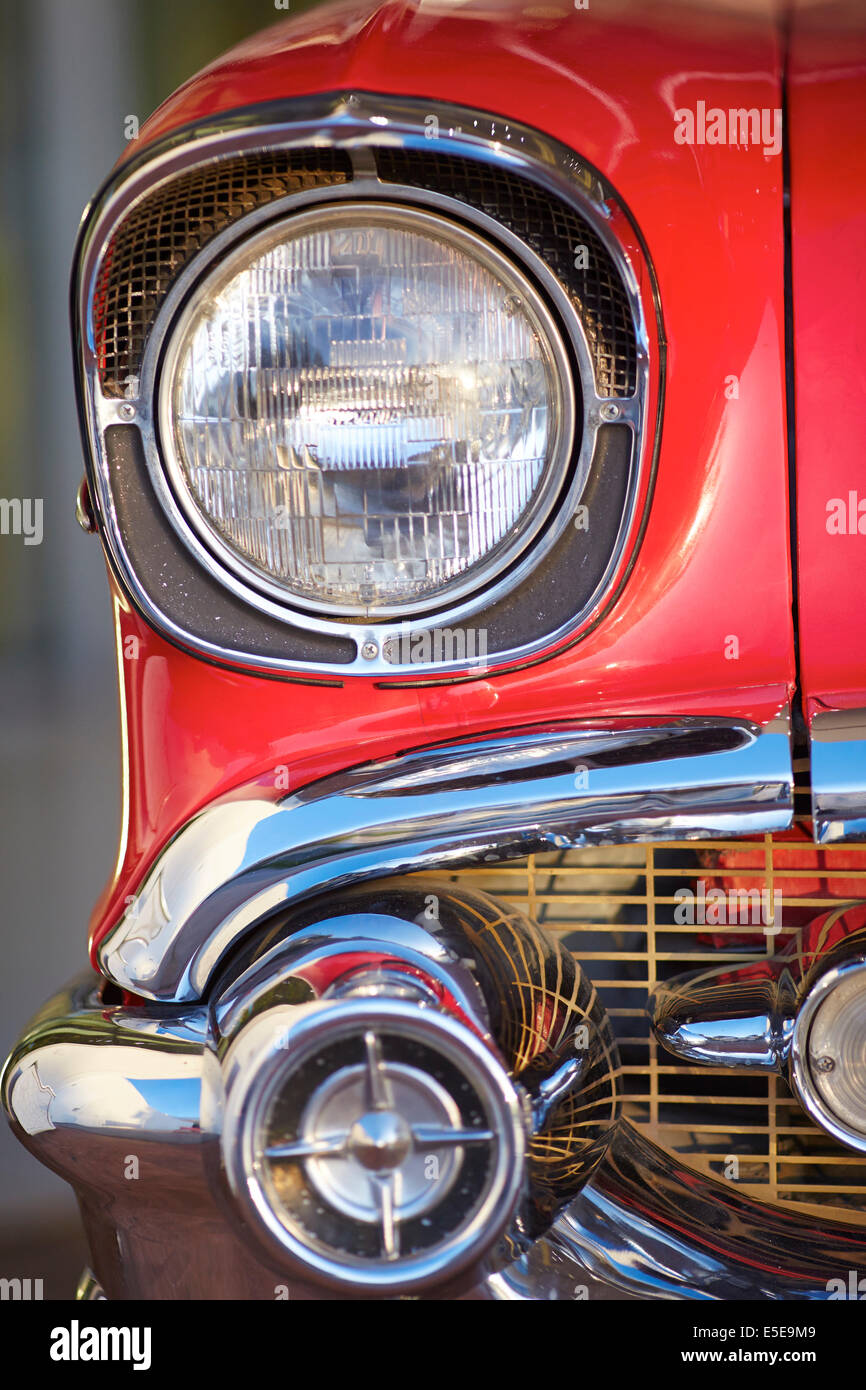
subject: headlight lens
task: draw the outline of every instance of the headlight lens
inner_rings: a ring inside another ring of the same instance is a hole
[[[457,224],[418,210],[383,204],[343,204],[298,215],[248,239],[203,281],[173,334],[162,375],[159,424],[169,472],[190,523],[232,569],[279,597],[327,613],[364,616],[414,612],[460,596],[502,572],[545,525],[567,473],[574,428],[574,403],[567,356],[555,322],[531,284],[500,252]]]

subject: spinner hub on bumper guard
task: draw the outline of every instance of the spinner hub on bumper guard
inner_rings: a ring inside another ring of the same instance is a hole
[[[283,1284],[296,1296],[462,1296],[529,1250],[600,1162],[616,1120],[618,1058],[608,1022],[573,958],[518,912],[486,896],[439,884],[392,880],[332,895],[326,903],[292,909],[245,942],[214,979],[208,1002],[191,1007],[149,1003],[108,1006],[93,974],[42,1011],[6,1066],[3,1099],[22,1142],[76,1186],[90,1238],[94,1268],[109,1297],[270,1297]],[[128,1182],[123,1171],[131,1156],[140,1162],[140,1181]]]
[[[523,1189],[529,1107],[487,1045],[462,1023],[421,1004],[384,998],[273,1010],[249,1023],[227,1054],[223,1152],[231,1186],[276,1260],[289,1258],[300,1277],[312,1272],[332,1285],[406,1291],[459,1273],[502,1235]]]

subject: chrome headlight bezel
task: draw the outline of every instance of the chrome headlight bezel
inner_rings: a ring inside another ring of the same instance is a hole
[[[649,505],[658,454],[664,336],[653,270],[640,234],[610,187],[567,148],[519,123],[505,127],[482,113],[438,103],[439,136],[431,142],[425,122],[429,104],[409,99],[352,95],[293,99],[264,114],[253,109],[228,120],[174,132],[119,168],[86,217],[79,240],[73,282],[78,387],[92,498],[110,563],[122,590],[151,625],[175,644],[220,664],[327,681],[348,676],[420,677],[503,669],[554,654],[598,624],[633,568]],[[205,267],[267,222],[326,203],[356,199],[389,200],[453,219],[495,247],[533,283],[560,326],[584,409],[563,498],[537,539],[491,585],[419,614],[376,620],[339,619],[284,603],[221,565],[190,524],[168,480],[159,445],[154,396],[160,356],[156,346]],[[119,241],[147,208],[183,209],[182,187],[211,177],[232,188],[238,169],[256,164],[299,170],[292,192],[271,191],[253,211],[245,194],[217,225],[187,238],[201,250],[185,252],[158,295],[120,375],[105,384],[99,316],[107,270],[119,245],[126,268],[136,243]],[[628,385],[599,317],[587,335],[568,268],[585,238],[602,276],[590,290],[597,315],[617,295],[616,332],[630,335]],[[455,637],[453,660],[437,648],[430,660],[407,639],[432,633]],[[457,171],[456,198],[440,190],[445,167]],[[582,475],[593,518],[586,545],[581,491]],[[540,209],[549,232],[535,237],[529,207]],[[477,177],[487,192],[476,200],[465,187]],[[547,235],[560,236],[557,261],[548,254]],[[542,547],[555,521],[559,537]],[[484,638],[483,656],[473,645],[476,633]],[[501,211],[512,197],[517,218]]]

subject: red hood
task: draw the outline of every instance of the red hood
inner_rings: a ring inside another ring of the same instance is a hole
[[[176,91],[152,116],[127,154],[178,126],[220,112],[290,96],[353,89],[449,101],[498,113],[575,142],[585,157],[598,163],[604,153],[614,156],[604,173],[617,183],[620,165],[637,146],[660,136],[667,144],[675,109],[687,103],[694,87],[712,83],[720,105],[746,96],[745,87],[778,82],[780,61],[774,0],[744,5],[742,14],[730,3],[646,3],[642,0],[607,0],[578,10],[572,0],[528,5],[518,0],[387,0],[378,5],[336,1],[261,31],[214,62]],[[570,107],[575,115],[571,128],[562,128]]]

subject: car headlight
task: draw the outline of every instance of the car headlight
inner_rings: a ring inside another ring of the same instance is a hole
[[[361,616],[419,612],[455,599],[500,575],[543,529],[566,479],[575,431],[575,404],[568,357],[555,320],[528,279],[497,248],[457,223],[423,211],[386,203],[353,203],[300,213],[249,237],[201,281],[173,331],[160,377],[159,428],[169,476],[190,525],[224,564],[267,593],[317,612]]]

